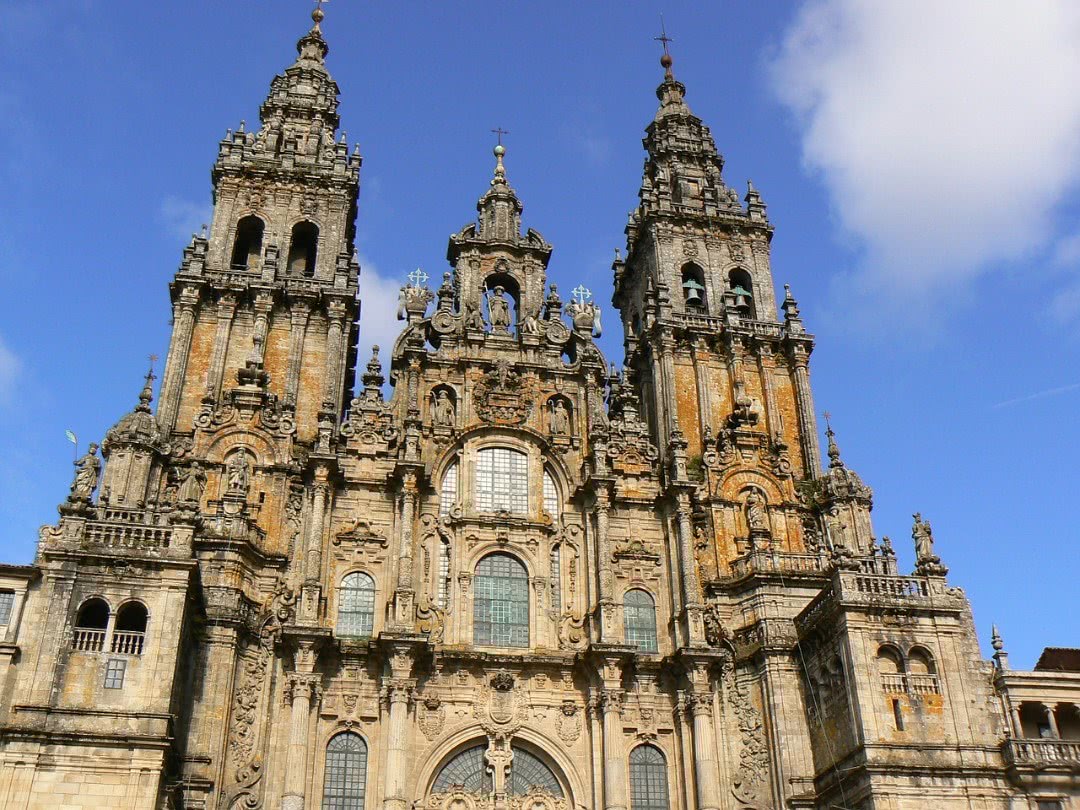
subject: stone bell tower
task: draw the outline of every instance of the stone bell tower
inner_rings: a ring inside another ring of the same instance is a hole
[[[247,131],[243,122],[222,141],[213,170],[214,212],[209,234],[194,237],[171,286],[174,328],[161,390],[159,420],[166,431],[188,432],[205,415],[230,406],[233,387],[250,382],[275,402],[302,442],[314,439],[319,421],[338,415],[352,382],[353,349],[356,337],[358,268],[352,248],[361,159],[357,151],[350,152],[343,133],[338,140],[338,87],[325,67],[328,48],[320,29],[321,11],[315,12],[315,26],[297,43],[298,59],[274,80],[260,111],[260,130]]]

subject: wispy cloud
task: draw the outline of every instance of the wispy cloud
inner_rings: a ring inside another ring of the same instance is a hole
[[[209,224],[212,214],[212,206],[208,203],[197,203],[172,196],[168,196],[161,203],[159,214],[160,220],[169,234],[186,241],[194,234],[198,232],[203,224]]]
[[[359,283],[359,292],[361,303],[361,312],[359,324],[359,347],[358,362],[361,367],[367,362],[373,345],[380,345],[384,368],[388,366],[389,352],[405,324],[396,318],[397,304],[401,282],[383,277],[373,263],[359,257],[361,268]]]
[[[1052,0],[1036,3],[916,0],[811,0],[796,17],[771,63],[774,91],[795,116],[800,131],[804,164],[822,178],[841,227],[864,251],[845,288],[878,305],[911,312],[957,299],[943,292],[963,289],[972,278],[1011,260],[1054,252],[1054,215],[1067,194],[1080,186],[1080,4]],[[1060,244],[1065,254],[1080,253],[1080,245]]]
[[[0,336],[0,404],[10,401],[13,397],[16,384],[22,368],[22,361],[7,345]]]
[[[1008,407],[1014,405],[1041,399],[1076,390],[1080,390],[1080,383],[1076,383],[1044,390],[1027,395],[995,403],[992,407],[996,409]]]

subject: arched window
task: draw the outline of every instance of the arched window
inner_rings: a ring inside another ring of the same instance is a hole
[[[548,513],[554,521],[558,522],[559,516],[559,497],[558,490],[554,481],[549,472],[545,471],[543,477],[543,497],[544,511]]]
[[[705,311],[707,307],[706,290],[704,283],[704,274],[702,269],[694,263],[688,263],[681,269],[681,285],[684,297],[684,303],[688,309],[698,311]]]
[[[657,652],[658,648],[655,604],[651,595],[643,590],[634,589],[626,592],[624,599],[624,620],[626,644],[635,646],[643,652]]]
[[[257,269],[257,262],[261,258],[264,227],[262,219],[253,215],[248,215],[238,221],[231,261],[232,268],[238,270],[252,270]]]
[[[288,270],[290,274],[311,277],[315,275],[316,262],[317,258],[318,232],[317,226],[310,222],[304,221],[293,226],[288,257]]]
[[[327,745],[322,810],[363,810],[366,784],[367,753],[367,745],[359,735],[351,732],[344,732],[334,736]]]
[[[138,655],[142,653],[148,617],[147,609],[141,602],[132,601],[121,605],[117,612],[111,644],[111,651],[115,653]]]
[[[446,793],[458,788],[469,794],[489,795],[494,789],[491,774],[485,759],[486,745],[476,745],[460,752],[444,765],[435,779],[431,789],[432,794]],[[511,749],[513,756],[507,783],[507,794],[516,796],[525,795],[538,789],[557,797],[564,797],[564,791],[558,779],[550,768],[537,755],[514,744]]]
[[[504,511],[517,515],[526,515],[528,511],[528,460],[526,454],[508,448],[498,447],[479,450],[477,457],[475,495],[477,510],[489,513]]]
[[[921,647],[914,647],[909,651],[907,664],[908,678],[908,690],[915,695],[939,694],[940,688],[933,657],[929,651]]]
[[[669,810],[669,804],[666,759],[659,749],[651,745],[641,745],[632,750],[629,758],[630,774],[631,810]]]
[[[735,297],[735,307],[746,317],[754,318],[756,312],[754,303],[752,278],[748,272],[740,268],[735,268],[728,273],[728,287]]]
[[[496,553],[483,558],[477,566],[474,582],[474,644],[480,646],[527,647],[529,643],[529,583],[526,569],[517,559],[508,554]]]
[[[354,637],[367,637],[372,635],[373,630],[375,595],[375,583],[368,574],[354,571],[343,578],[339,592],[338,611],[336,631],[339,636]]]
[[[110,614],[110,609],[107,603],[102,599],[95,597],[85,601],[80,607],[76,619],[74,631],[73,646],[75,650],[87,652],[101,652],[105,646],[105,640]]]
[[[442,480],[442,485],[440,489],[440,516],[444,517],[448,516],[457,499],[458,479],[458,465],[456,461],[450,464],[445,473]]]

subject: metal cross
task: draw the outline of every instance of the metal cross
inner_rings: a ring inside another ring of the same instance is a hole
[[[510,132],[500,127],[491,130],[491,132],[497,134],[498,145],[503,145],[501,140],[503,135],[511,134]]]
[[[154,363],[159,359],[157,354],[150,354],[148,357],[150,363],[149,376],[154,378]]]
[[[324,2],[329,2],[329,0],[315,0],[317,10],[321,11]]]
[[[580,305],[584,305],[588,299],[592,297],[591,291],[580,284],[572,290],[571,294],[574,300]]]
[[[408,279],[411,283],[411,287],[418,289],[424,285],[428,281],[429,277],[419,266],[418,268],[407,276]]]
[[[824,411],[823,414],[826,421],[827,431],[831,431],[831,415],[829,411]]]
[[[669,54],[668,44],[674,41],[666,35],[666,29],[664,23],[663,15],[661,14],[662,35],[658,37],[654,37],[654,41],[659,41],[663,44],[664,52],[665,54]]]

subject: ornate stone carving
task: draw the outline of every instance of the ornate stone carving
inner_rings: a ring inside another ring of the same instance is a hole
[[[749,694],[734,666],[726,666],[724,670],[728,686],[728,694],[738,724],[740,744],[739,765],[732,784],[732,793],[738,801],[752,805],[764,799],[763,791],[767,784],[769,769],[769,757],[764,728],[760,712],[754,707]]]
[[[474,392],[474,406],[478,415],[485,421],[498,424],[520,424],[526,420],[531,413],[533,405],[533,386],[520,374],[512,370],[509,363],[503,360],[499,362],[477,382]]]
[[[432,695],[422,698],[417,709],[418,722],[422,732],[428,740],[432,740],[442,733],[445,722],[445,708],[439,696]]]

